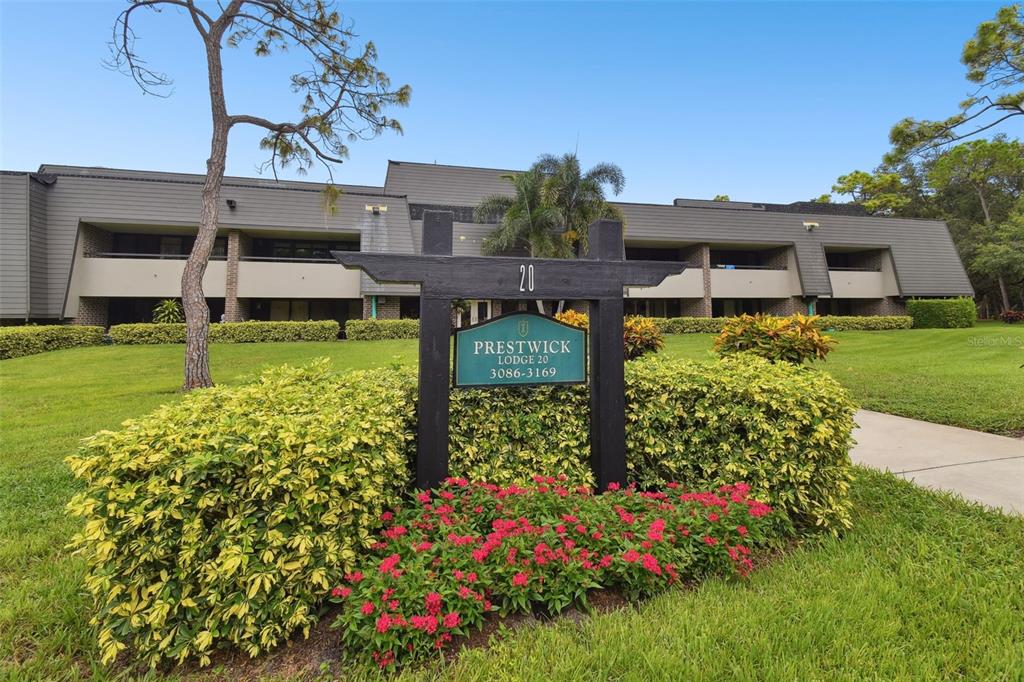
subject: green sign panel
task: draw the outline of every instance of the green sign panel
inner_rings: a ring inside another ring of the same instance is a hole
[[[454,387],[462,387],[586,383],[587,347],[585,331],[539,314],[528,312],[517,312],[498,317],[472,327],[456,330],[455,339]]]

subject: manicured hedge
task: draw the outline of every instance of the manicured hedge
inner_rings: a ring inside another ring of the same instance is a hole
[[[81,346],[98,345],[102,342],[105,331],[102,327],[74,325],[28,325],[25,326],[0,327],[0,360],[41,353],[49,351]]]
[[[673,318],[652,318],[655,324],[666,334],[707,333],[717,333],[721,332],[728,318],[720,317],[713,318],[699,317],[675,317]]]
[[[390,320],[368,319],[366,320],[348,320],[345,325],[346,338],[353,340],[378,340],[419,338],[419,320],[409,319]]]
[[[339,571],[350,570],[379,525],[381,512],[397,503],[409,484],[408,448],[413,435],[412,377],[392,371],[356,372],[340,376],[329,374],[325,361],[300,369],[283,368],[265,373],[257,383],[235,388],[215,388],[189,393],[182,401],[125,424],[119,432],[103,431],[90,438],[68,464],[86,488],[69,503],[69,511],[85,520],[84,529],[73,541],[88,563],[86,586],[95,599],[94,619],[104,662],[126,649],[151,663],[197,656],[202,662],[216,645],[229,642],[254,655],[282,641],[295,631],[308,632],[323,594]]]
[[[214,323],[210,325],[210,341],[217,343],[246,343],[312,341],[332,341],[337,339],[341,325],[335,320],[316,321],[252,321],[236,323]],[[109,333],[115,344],[135,345],[146,344],[185,343],[186,334],[184,323],[136,323],[111,326]]]
[[[689,489],[708,489],[740,481],[748,482],[758,497],[786,511],[798,525],[837,533],[849,526],[850,503],[848,498],[854,405],[845,390],[828,374],[744,354],[717,361],[701,363],[650,357],[626,364],[627,463],[630,479],[647,488],[677,482]],[[527,482],[533,473],[566,475],[570,484],[591,484],[588,436],[588,390],[583,386],[455,391],[451,395],[450,468],[452,475],[502,484]]]
[[[67,463],[86,486],[68,506],[86,522],[72,543],[88,562],[86,586],[95,599],[94,623],[105,662],[127,649],[151,664],[194,657],[205,663],[216,646],[230,643],[254,655],[311,626],[333,577],[356,566],[386,516],[384,510],[399,505],[410,484],[417,410],[414,372],[404,368],[332,375],[325,360],[301,369],[283,368],[265,373],[256,384],[200,390],[116,431],[93,435]],[[689,492],[745,482],[752,496],[781,511],[802,531],[815,529],[836,534],[849,526],[850,447],[854,408],[844,390],[828,374],[745,356],[703,363],[649,357],[626,364],[627,465],[629,478],[645,490],[678,485]],[[587,439],[589,412],[586,386],[459,391],[451,395],[450,475],[499,484],[528,483],[535,474],[563,477],[566,486],[592,483]]]
[[[954,328],[973,327],[977,319],[977,311],[974,301],[969,298],[952,298],[950,299],[912,299],[907,301],[907,311],[913,320],[913,328]]]
[[[818,322],[819,328],[829,331],[867,331],[905,329],[911,328],[914,320],[909,316],[840,316],[824,315],[819,317]]]
[[[867,331],[872,330],[906,329],[912,327],[912,318],[908,316],[826,316],[819,316],[818,325],[820,329],[840,331],[861,330]],[[730,318],[722,317],[711,318],[695,317],[678,317],[674,318],[652,318],[662,331],[667,334],[702,333],[720,333]]]

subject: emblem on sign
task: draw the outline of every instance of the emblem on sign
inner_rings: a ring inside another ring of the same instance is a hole
[[[586,365],[587,351],[586,331],[533,312],[517,312],[497,317],[477,325],[457,330],[455,334],[455,357],[453,383],[455,387],[476,387],[521,385],[585,383],[587,379]]]

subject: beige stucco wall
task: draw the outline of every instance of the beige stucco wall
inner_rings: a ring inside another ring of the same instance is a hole
[[[699,298],[703,296],[703,282],[702,271],[698,268],[694,269],[690,268],[680,274],[667,277],[660,285],[653,287],[633,287],[627,289],[627,297],[636,298]]]
[[[712,269],[710,273],[711,277],[711,290],[713,298],[783,298],[802,295],[798,285],[794,291],[791,270],[778,270]]]
[[[360,298],[360,271],[347,269],[336,263],[296,263],[244,260],[239,263],[238,284],[238,297],[245,298],[306,299],[311,298]]]
[[[176,298],[181,296],[181,281],[185,260],[85,257],[79,254],[74,263],[65,316],[77,317],[79,297],[149,297]],[[226,265],[225,261],[210,261],[203,279],[204,294],[211,299],[225,297]]]
[[[887,276],[883,266],[883,272],[830,271],[829,275],[833,292],[832,298],[868,298],[872,299],[898,295],[895,280],[890,271]]]

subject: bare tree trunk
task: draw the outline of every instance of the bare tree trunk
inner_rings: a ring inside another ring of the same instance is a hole
[[[998,275],[997,280],[999,286],[1004,312],[1012,309],[1007,287],[1004,279],[1002,275]]]
[[[202,203],[197,237],[184,269],[182,280],[182,299],[186,322],[186,340],[183,391],[212,386],[213,382],[210,374],[208,350],[209,312],[202,286],[202,282],[216,238],[221,187],[225,171],[230,120],[227,114],[223,86],[219,34],[210,33],[206,40],[211,109],[213,126],[210,155],[207,162],[207,173],[202,192]]]

